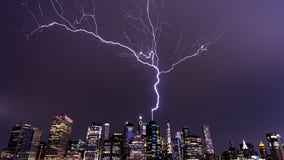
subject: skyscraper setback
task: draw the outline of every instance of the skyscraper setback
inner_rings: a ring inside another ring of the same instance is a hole
[[[71,134],[72,129],[72,125],[73,121],[65,114],[59,114],[61,115],[53,116],[52,119],[52,123],[48,140],[46,153],[44,159],[47,160],[59,160],[64,159],[65,154],[66,155],[69,143],[69,139]]]

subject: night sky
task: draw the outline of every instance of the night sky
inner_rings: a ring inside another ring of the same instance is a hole
[[[228,140],[233,140],[237,146],[243,139],[255,145],[257,151],[259,140],[265,140],[265,133],[277,131],[284,136],[284,129],[282,125],[282,116],[284,112],[284,17],[284,1],[252,0],[220,0],[216,1],[208,0],[167,0],[163,16],[168,26],[169,39],[163,39],[162,43],[171,42],[169,46],[160,46],[163,52],[159,54],[163,62],[162,66],[168,66],[169,54],[166,48],[175,45],[176,35],[183,33],[184,43],[189,46],[202,36],[213,34],[220,25],[224,35],[210,47],[208,51],[177,66],[173,72],[161,76],[160,90],[161,98],[160,108],[156,113],[155,119],[158,123],[163,124],[165,116],[170,115],[173,131],[180,130],[183,125],[189,126],[192,134],[201,135],[201,124],[210,125],[211,133],[217,154],[228,148]],[[153,91],[154,73],[153,69],[137,63],[133,57],[123,58],[119,56],[124,50],[118,47],[108,46],[85,34],[68,32],[60,27],[53,27],[34,34],[28,41],[25,36],[37,25],[20,1],[10,0],[0,0],[0,7],[0,118],[0,148],[6,147],[12,126],[18,122],[26,122],[44,130],[43,140],[47,140],[48,133],[52,116],[61,113],[65,113],[74,120],[72,139],[85,139],[88,125],[91,121],[104,122],[111,122],[111,132],[121,132],[125,121],[136,122],[140,113],[147,123],[150,119],[150,110],[155,102],[155,95]],[[97,15],[100,34],[110,39],[120,40],[125,23],[121,9],[121,5],[129,2],[126,0],[102,0],[97,2]],[[162,134],[166,132],[162,125]]]

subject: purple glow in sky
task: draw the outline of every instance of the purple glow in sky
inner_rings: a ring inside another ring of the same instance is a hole
[[[171,126],[173,131],[180,130],[182,125],[188,125],[193,134],[201,134],[201,124],[209,124],[215,148],[220,152],[228,147],[227,142],[232,139],[237,146],[243,139],[256,146],[261,139],[265,140],[266,132],[277,131],[284,136],[284,130],[281,126],[281,118],[284,111],[283,107],[284,83],[284,65],[283,61],[284,45],[284,18],[284,1],[248,0],[229,1],[225,0],[216,1],[208,0],[182,0],[178,2],[173,0],[167,0],[163,11],[166,35],[162,35],[158,41],[160,45],[155,52],[159,54],[159,71],[165,70],[186,54],[172,54],[176,47],[181,33],[183,40],[180,46],[188,46],[195,51],[199,48],[193,45],[204,35],[210,35],[215,32],[219,25],[226,19],[221,29],[226,33],[212,45],[207,51],[191,60],[176,66],[174,71],[169,74],[159,76],[161,80],[159,84],[160,102],[160,108],[155,113],[155,120],[162,124],[165,116],[169,115],[172,122]],[[111,131],[121,131],[124,121],[136,122],[140,113],[146,121],[151,119],[149,112],[156,102],[153,85],[156,81],[157,71],[138,62],[136,57],[127,55],[127,49],[115,46],[110,46],[104,43],[86,33],[71,33],[64,28],[57,25],[43,30],[34,34],[28,41],[25,36],[36,27],[36,23],[20,0],[2,0],[0,4],[1,27],[0,64],[0,128],[1,132],[0,143],[1,149],[7,145],[11,128],[15,123],[24,121],[43,129],[46,138],[51,122],[51,116],[60,113],[66,113],[74,120],[73,139],[84,139],[89,122],[94,121],[103,122],[107,121],[111,123]],[[106,40],[129,44],[125,37],[124,28],[129,26],[129,21],[125,21],[125,12],[121,10],[128,1],[117,1],[105,0],[96,2],[96,18],[98,26],[98,32]],[[41,8],[45,16],[57,17],[50,10],[49,1],[44,1]],[[126,32],[137,43],[142,41],[141,36],[135,36],[136,29]],[[145,43],[142,53],[150,53],[151,39]],[[48,24],[49,20],[45,19],[40,19]],[[34,9],[33,13],[42,14]],[[31,5],[31,9],[39,6]],[[119,55],[128,56],[123,59]],[[139,49],[135,48],[135,54]]]

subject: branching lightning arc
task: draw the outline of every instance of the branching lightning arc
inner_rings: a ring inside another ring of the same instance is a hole
[[[133,56],[140,63],[151,68],[155,71],[155,83],[152,85],[156,96],[156,102],[154,106],[151,110],[151,118],[154,119],[154,112],[159,108],[160,102],[160,95],[158,87],[160,82],[160,77],[162,74],[166,74],[174,70],[177,65],[183,62],[199,55],[207,50],[211,44],[215,42],[222,35],[218,29],[215,33],[208,37],[196,42],[195,47],[192,52],[185,49],[179,49],[181,44],[182,36],[178,39],[177,46],[175,52],[178,50],[185,52],[182,57],[177,59],[166,69],[162,69],[159,64],[158,45],[158,40],[161,33],[163,32],[162,27],[164,24],[159,17],[164,6],[166,0],[160,0],[159,2],[156,0],[135,0],[127,1],[127,3],[131,3],[131,7],[123,7],[122,10],[132,29],[139,33],[142,40],[139,42],[131,40],[134,39],[124,31],[124,37],[127,42],[125,43],[109,40],[99,33],[99,31],[96,14],[96,9],[94,0],[72,0],[72,5],[76,10],[77,15],[70,18],[65,12],[70,11],[70,5],[71,1],[57,0],[49,0],[50,11],[54,14],[53,18],[48,18],[42,9],[40,0],[36,2],[36,5],[30,6],[30,2],[27,0],[22,3],[26,8],[28,12],[36,23],[37,27],[26,36],[28,39],[37,32],[40,32],[47,28],[57,26],[62,27],[68,31],[74,33],[84,33],[95,38],[102,43],[123,48],[129,55]],[[88,23],[89,27],[83,27],[86,21]],[[35,9],[34,6],[38,6]]]

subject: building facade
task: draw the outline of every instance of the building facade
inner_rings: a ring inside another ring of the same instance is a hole
[[[146,156],[147,160],[161,160],[161,151],[160,134],[160,126],[153,121],[151,121],[147,124],[146,129]]]
[[[202,141],[201,137],[193,135],[189,135],[191,136],[185,137],[183,151],[183,159],[185,160],[200,159],[204,159],[203,149],[202,145]]]
[[[102,128],[102,124],[100,123],[94,122],[89,125],[86,138],[87,146],[86,150],[84,154],[84,159],[87,160],[100,160],[101,158],[101,144]]]
[[[202,129],[204,144],[204,150],[205,154],[209,156],[214,154],[214,151],[213,144],[209,128],[210,127],[206,125],[202,125]]]
[[[272,133],[267,133],[266,137],[267,139],[268,144],[270,148],[271,156],[273,160],[283,160],[284,158],[284,153],[283,149],[281,136],[278,133],[274,132]]]
[[[38,156],[40,140],[41,139],[42,131],[37,128],[33,127],[29,124],[25,123],[17,123],[17,124],[13,126],[8,144],[8,148],[2,150],[1,155],[1,159],[13,159],[22,160],[33,159],[35,160]]]
[[[69,141],[72,129],[72,125],[73,121],[65,114],[59,114],[61,115],[53,116],[52,118],[52,122],[48,139],[47,146],[44,159],[47,160],[63,160],[65,157],[66,156],[69,145]]]
[[[168,115],[166,118],[166,137],[167,135],[166,140],[166,155],[167,159],[171,160],[173,157],[173,150],[172,139],[171,134],[170,119]]]
[[[128,159],[133,160],[145,160],[146,158],[146,152],[145,143],[143,138],[141,134],[137,133],[139,134],[136,134],[133,138],[133,139],[130,144],[130,158]]]

